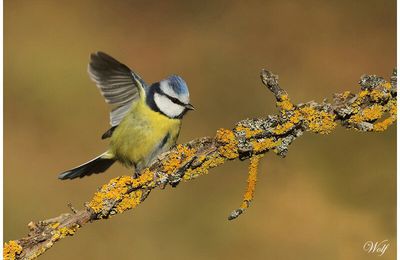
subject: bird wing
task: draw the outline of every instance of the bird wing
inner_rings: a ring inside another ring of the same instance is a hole
[[[102,52],[97,52],[92,54],[91,53],[88,69],[89,76],[96,84],[107,103],[111,105],[110,119],[110,123],[112,127],[110,130],[114,128],[118,125],[128,112],[133,102],[145,97],[145,89],[147,86],[140,76],[135,73],[127,66],[108,55]],[[110,137],[112,132],[111,130]]]

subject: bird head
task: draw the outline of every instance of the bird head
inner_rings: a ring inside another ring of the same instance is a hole
[[[152,85],[153,90],[152,97],[154,101],[154,104],[159,111],[167,116],[171,118],[182,118],[185,113],[189,110],[193,110],[194,108],[189,102],[189,91],[186,82],[180,77],[176,75],[171,75],[166,79],[162,80],[158,83]]]

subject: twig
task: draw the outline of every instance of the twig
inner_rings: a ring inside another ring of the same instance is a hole
[[[78,229],[90,222],[109,218],[116,214],[134,208],[146,199],[152,189],[169,185],[175,185],[183,180],[187,181],[208,173],[209,169],[219,166],[229,160],[239,159],[243,160],[251,158],[248,186],[241,209],[246,209],[253,197],[255,182],[256,170],[260,156],[271,150],[282,158],[287,154],[289,145],[298,137],[307,131],[320,134],[329,134],[338,124],[350,129],[367,132],[378,132],[383,131],[396,120],[397,94],[396,88],[397,74],[395,69],[389,83],[376,75],[362,77],[360,81],[361,91],[355,94],[348,91],[334,95],[333,103],[322,102],[322,103],[311,102],[295,105],[291,102],[287,93],[279,86],[278,77],[269,71],[263,70],[261,74],[262,81],[274,95],[277,101],[278,114],[256,119],[246,119],[238,122],[232,130],[222,129],[218,130],[215,137],[203,137],[175,147],[161,156],[150,167],[143,170],[138,178],[123,176],[112,179],[108,184],[103,185],[90,201],[86,203],[84,209],[77,211],[73,209],[74,214],[66,213],[54,218],[29,224],[30,231],[27,237],[17,240],[10,241],[4,245],[4,259],[31,259],[40,255],[52,247],[54,243],[65,237],[74,235]]]
[[[260,155],[256,155],[250,158],[249,172],[248,174],[246,192],[245,192],[243,197],[243,201],[240,207],[232,212],[231,213],[228,217],[228,220],[232,220],[235,219],[245,211],[250,205],[254,197],[255,188],[257,179],[257,172],[260,160],[263,155],[264,154]]]
[[[74,214],[78,213],[77,212],[77,210],[73,207],[72,203],[68,203],[67,205]]]

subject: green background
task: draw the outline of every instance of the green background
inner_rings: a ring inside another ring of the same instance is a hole
[[[27,235],[27,223],[53,217],[68,210],[68,201],[80,209],[98,188],[114,176],[129,174],[133,171],[115,165],[107,173],[73,181],[58,181],[58,173],[82,163],[107,149],[107,142],[99,139],[108,126],[108,109],[94,84],[89,79],[86,72],[89,53],[99,50],[105,51],[131,67],[149,83],[157,81],[173,73],[181,75],[188,84],[195,111],[185,117],[179,142],[183,143],[197,137],[214,135],[217,128],[231,128],[238,121],[247,117],[259,117],[277,113],[273,97],[260,82],[259,71],[265,67],[280,76],[280,82],[295,103],[313,100],[319,102],[337,92],[358,91],[357,83],[361,74],[376,74],[388,78],[396,62],[396,1],[51,1],[17,1],[5,0],[4,8],[4,240],[17,239]],[[377,259],[361,250],[365,242],[389,239],[390,245],[382,259],[394,259],[396,252],[396,126],[383,133],[359,133],[339,128],[330,135],[318,135],[307,133],[292,144],[287,158],[281,159],[271,153],[262,160],[255,200],[250,209],[236,221],[228,222],[227,215],[240,204],[245,186],[248,162],[230,162],[211,171],[210,175],[180,185],[175,189],[157,190],[138,208],[108,220],[87,225],[73,237],[64,239],[43,255],[41,259]]]

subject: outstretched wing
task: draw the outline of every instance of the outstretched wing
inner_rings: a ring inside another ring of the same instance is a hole
[[[97,52],[92,54],[91,53],[88,69],[89,77],[95,82],[106,102],[112,106],[112,109],[110,113],[110,123],[112,127],[110,130],[116,127],[128,112],[133,102],[137,101],[140,98],[145,98],[145,89],[147,86],[145,82],[134,72],[130,68],[108,55],[102,52]],[[107,136],[103,137],[105,138],[111,136],[112,132]]]

